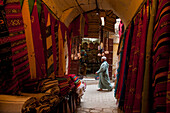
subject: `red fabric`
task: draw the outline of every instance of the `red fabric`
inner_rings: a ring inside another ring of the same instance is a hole
[[[124,31],[124,23],[123,25],[122,21],[121,19],[119,26],[119,40]]]
[[[136,41],[134,55],[132,69],[132,74],[131,79],[129,92],[127,104],[129,106],[129,110],[128,108],[125,113],[131,113],[133,109],[134,98],[136,89],[136,82],[138,70],[138,66],[140,65],[138,65],[140,50],[139,51],[140,46],[140,42],[142,33],[142,16],[143,12],[142,11],[138,13],[139,17],[138,28],[137,30]]]
[[[143,16],[143,22],[142,35],[140,41],[140,53],[138,67],[139,65],[138,70],[138,72],[136,84],[136,91],[134,103],[133,110],[134,112],[138,112],[140,113],[141,111],[141,103],[142,95],[143,83],[144,71],[145,63],[144,65],[145,61],[144,63],[145,58],[144,60],[145,56],[145,45],[147,33],[148,23],[149,19],[148,21],[148,13],[147,15],[149,8],[148,9],[149,4],[149,0],[148,1],[146,5],[145,5],[143,9],[145,13]]]
[[[122,59],[120,72],[119,79],[118,87],[117,92],[118,99],[120,99],[121,92],[123,84],[124,73],[125,69],[126,55],[128,43],[130,30],[131,26],[128,26],[125,39],[123,53]]]
[[[36,72],[37,76],[36,74],[37,79],[44,78],[46,75],[45,63],[45,59],[43,49],[43,45],[41,35],[39,20],[38,15],[37,7],[35,4],[34,6],[31,17],[32,34],[33,38],[34,47],[36,62]]]

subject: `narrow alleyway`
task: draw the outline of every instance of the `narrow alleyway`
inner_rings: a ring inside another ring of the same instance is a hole
[[[81,100],[80,106],[78,106],[77,111],[77,113],[118,113],[117,110],[116,100],[115,99],[113,95],[114,91],[115,90],[111,91],[106,91],[108,90],[101,91],[97,91],[98,87],[98,80],[86,78],[82,79],[85,81],[87,85],[85,94],[83,96]],[[113,85],[115,84],[113,83],[112,83]]]

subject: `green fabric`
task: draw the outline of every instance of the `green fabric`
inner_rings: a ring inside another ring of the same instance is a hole
[[[41,18],[41,2],[42,4],[41,0],[37,0],[37,7],[39,19]]]
[[[30,15],[32,15],[33,7],[34,9],[34,4],[35,0],[28,0],[29,7]]]
[[[149,24],[147,37],[146,48],[145,64],[144,82],[143,85],[143,89],[142,104],[142,108],[141,112],[144,113],[150,113],[150,110],[151,106],[150,108],[151,103],[148,102],[152,102],[149,99],[150,93],[149,93],[151,90],[151,75],[152,77],[150,70],[151,72],[151,56],[152,40],[153,28],[155,16],[156,15],[157,1],[158,0],[153,0],[153,2],[151,10]]]
[[[25,0],[18,0],[20,1],[21,8],[22,10],[23,2]]]

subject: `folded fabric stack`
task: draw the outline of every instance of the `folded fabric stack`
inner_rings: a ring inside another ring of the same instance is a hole
[[[72,80],[70,76],[68,76],[66,77],[69,84],[70,89],[72,90],[74,87],[75,89],[75,85],[73,80]]]
[[[36,111],[36,107],[40,106],[39,105],[39,104],[38,100],[34,97],[29,98],[27,101],[26,100],[22,107],[22,111],[21,109],[22,113],[38,113]]]
[[[67,95],[70,90],[69,84],[67,80],[67,78],[63,77],[57,77],[58,83],[59,81],[60,94],[62,96],[63,96]]]
[[[33,98],[28,99],[24,104],[22,108],[22,112],[25,113],[47,113],[52,112],[55,108],[56,110],[56,106],[60,103],[60,99],[58,95],[52,95],[44,93],[21,93],[22,95],[31,97]]]
[[[76,86],[77,89],[81,84],[81,82],[75,74],[70,74],[67,76],[71,77],[71,78],[74,82]]]
[[[44,79],[46,80],[42,80],[39,84],[38,88],[39,92],[44,93],[48,93],[52,95],[57,95],[61,92],[60,91],[58,80],[48,79]]]

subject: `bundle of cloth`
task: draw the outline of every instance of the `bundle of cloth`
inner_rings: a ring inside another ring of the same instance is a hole
[[[48,113],[53,111],[56,110],[56,106],[60,103],[60,99],[58,95],[52,95],[44,93],[36,93],[38,94],[32,93],[22,93],[22,95],[31,97],[33,98],[28,99],[24,104],[22,107],[22,113]]]
[[[49,79],[45,79],[41,81],[38,86],[38,91],[42,93],[48,93],[52,95],[59,95],[60,91],[58,80]]]
[[[81,82],[78,77],[74,74],[70,74],[67,76],[71,77],[72,81],[73,80],[76,87],[77,89],[81,84]]]
[[[70,89],[73,90],[71,89],[75,88],[75,86],[74,82],[71,78],[70,76],[66,76],[67,80],[69,84]]]
[[[57,77],[56,80],[57,78],[59,85],[58,83],[60,90],[60,96],[66,96],[70,91],[69,82],[68,84],[67,78],[63,77]]]

